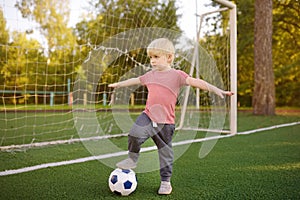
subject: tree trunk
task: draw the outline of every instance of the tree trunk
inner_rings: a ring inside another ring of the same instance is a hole
[[[254,34],[254,82],[253,102],[253,113],[257,115],[275,115],[275,88],[273,67],[272,58],[272,0],[255,0],[255,11]]]

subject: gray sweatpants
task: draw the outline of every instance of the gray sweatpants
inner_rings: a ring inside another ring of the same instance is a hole
[[[175,124],[160,124],[154,125],[150,118],[143,112],[136,120],[135,124],[132,127],[129,133],[128,139],[128,143],[129,157],[133,159],[136,163],[138,161],[139,153],[142,145],[145,141],[151,137],[155,143],[158,149],[159,158],[160,166],[160,171],[161,181],[170,181],[172,174],[173,157],[172,142],[172,137],[174,133],[175,128]]]

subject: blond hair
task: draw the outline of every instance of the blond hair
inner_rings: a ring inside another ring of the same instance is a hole
[[[148,45],[147,49],[147,53],[148,55],[153,53],[154,55],[155,53],[162,54],[171,54],[173,58],[172,61],[173,62],[175,52],[175,48],[173,44],[169,39],[165,38],[159,38],[154,40]]]

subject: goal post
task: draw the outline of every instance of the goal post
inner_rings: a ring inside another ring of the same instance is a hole
[[[182,112],[180,117],[180,121],[179,125],[176,129],[193,129],[203,131],[221,132],[225,133],[236,134],[237,132],[237,69],[237,48],[236,44],[237,36],[236,5],[228,1],[220,0],[216,0],[214,1],[225,7],[221,7],[208,12],[196,15],[200,18],[199,27],[197,33],[196,42],[201,40],[202,22],[204,21],[208,22],[211,16],[215,17],[214,19],[218,18],[214,16],[218,13],[225,12],[229,12],[228,14],[224,14],[223,16],[228,15],[228,24],[229,34],[228,38],[229,43],[227,48],[229,49],[229,55],[228,60],[229,70],[227,75],[229,79],[226,89],[232,91],[235,95],[231,96],[229,102],[227,106],[229,111],[228,115],[229,119],[227,130],[219,130],[223,127],[219,127],[215,130],[204,128],[200,126],[198,127],[191,127],[185,128],[184,122],[186,114],[188,97],[190,93],[190,86],[186,89],[184,102],[182,108]],[[194,74],[195,78],[199,78],[201,76],[199,73],[199,68],[204,67],[200,64],[198,56],[200,55],[198,44],[197,46],[196,44],[194,56],[192,62],[193,67],[190,71],[190,75]],[[199,89],[197,87],[196,92],[196,108],[199,109],[200,101]],[[227,21],[224,18],[220,20]],[[221,64],[216,61],[217,65]],[[215,45],[219,45],[217,42]],[[220,30],[222,27],[220,25]],[[214,57],[214,55],[211,56]]]
[[[214,0],[217,2],[229,8],[230,10],[230,77],[231,83],[230,90],[235,93],[234,94],[231,98],[230,103],[231,103],[230,112],[230,133],[232,134],[236,134],[237,132],[237,14],[236,5],[233,3],[229,1],[225,0]]]
[[[230,40],[231,52],[230,60],[231,66],[231,81],[232,79],[231,89],[234,93],[234,96],[231,97],[231,110],[230,112],[231,122],[230,126],[232,135],[237,133],[237,14],[236,5],[231,3],[230,4],[231,8],[230,15],[230,19],[232,23],[230,24],[231,34]]]

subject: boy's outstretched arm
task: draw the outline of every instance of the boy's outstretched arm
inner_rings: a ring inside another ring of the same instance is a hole
[[[191,78],[193,77],[190,77],[186,78],[186,83],[191,86],[196,87],[200,89],[208,91],[213,92],[222,98],[224,98],[224,95],[231,96],[234,94],[233,92],[229,91],[225,91],[220,89],[215,86],[212,85],[201,79]]]
[[[129,86],[141,84],[140,79],[138,78],[132,78],[124,81],[113,83],[108,85],[108,87],[116,88],[123,87],[127,87]]]

